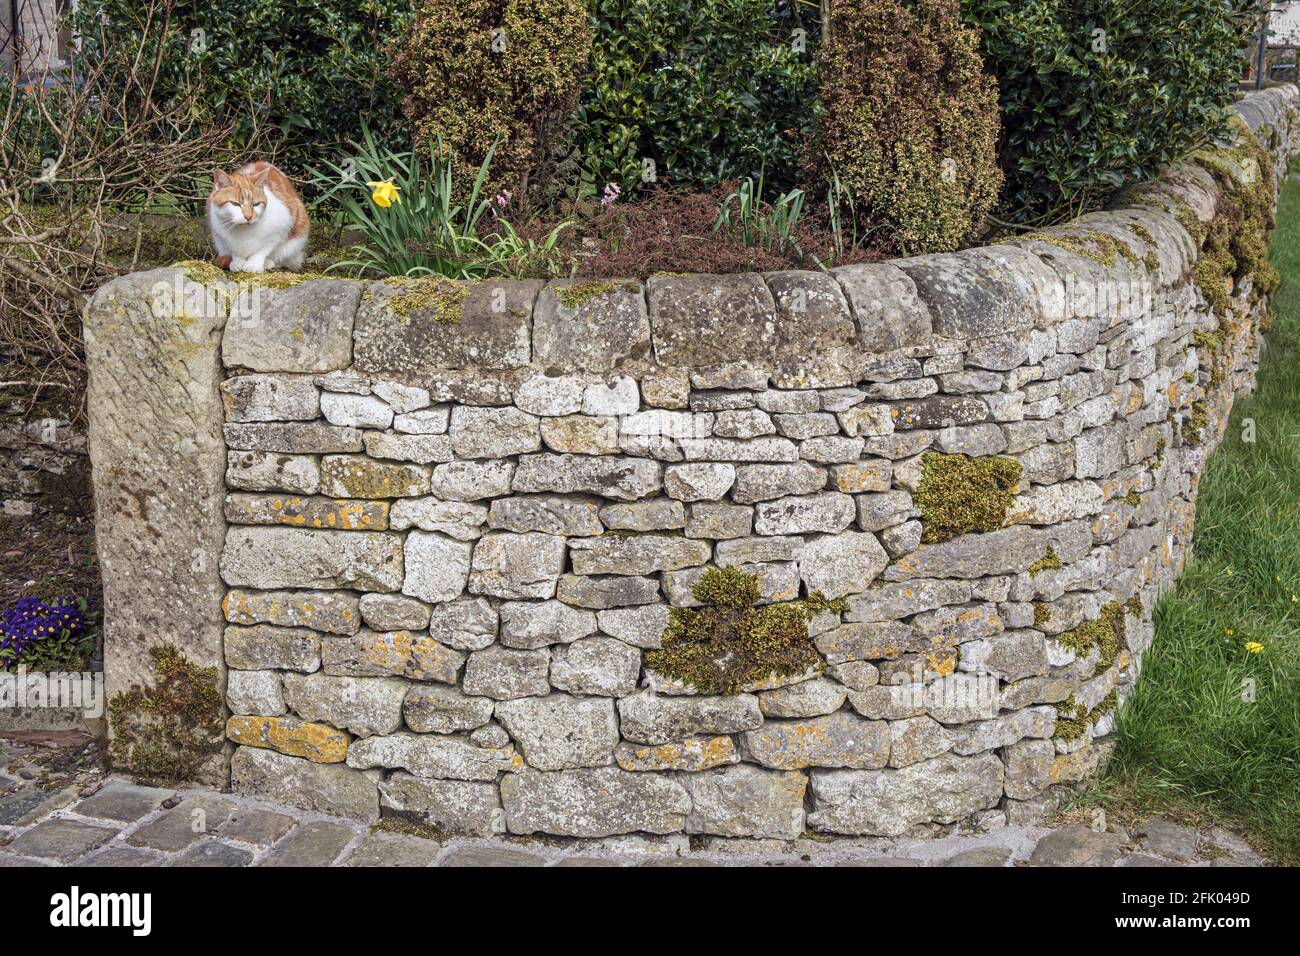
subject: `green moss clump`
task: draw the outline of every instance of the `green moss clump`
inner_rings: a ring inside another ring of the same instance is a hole
[[[443,324],[457,324],[463,317],[463,304],[469,293],[469,288],[452,280],[437,276],[416,277],[393,277],[383,280],[383,284],[399,289],[382,303],[399,318],[406,319],[416,310],[429,310],[436,321]]]
[[[707,569],[691,590],[695,599],[706,605],[731,608],[745,608],[754,606],[760,598],[760,588],[757,574],[746,573],[733,566]]]
[[[1073,741],[1083,736],[1091,725],[1087,718],[1072,718],[1058,717],[1052,739],[1067,741]]]
[[[1117,692],[1113,690],[1102,699],[1092,711],[1089,716],[1090,720],[1094,724],[1099,721],[1101,717],[1115,709],[1118,705],[1118,699]]]
[[[116,767],[129,770],[137,777],[157,783],[176,784],[198,781],[205,764],[223,749],[224,737],[224,711],[216,667],[199,667],[188,660],[174,645],[166,644],[150,649],[156,681],[151,689],[134,689],[116,694],[109,703],[108,713],[112,735],[110,757]]]
[[[182,269],[188,279],[206,285],[228,279],[228,274],[213,263],[199,260],[186,260],[173,263],[172,267]]]
[[[1125,604],[1125,608],[1132,616],[1140,618],[1143,613],[1144,609],[1139,595],[1135,593]]]
[[[1060,236],[1038,232],[1031,232],[1014,238],[1023,241],[1038,241],[1083,256],[1108,267],[1113,267],[1121,257],[1134,267],[1140,263],[1136,254],[1129,245],[1118,239],[1102,232],[1093,230],[1079,235],[1070,235]]]
[[[1154,243],[1155,241],[1151,233],[1143,225],[1136,223],[1131,223],[1128,228],[1139,238],[1148,243]]]
[[[1057,705],[1058,716],[1053,735],[1053,739],[1068,741],[1076,740],[1085,735],[1091,727],[1095,726],[1103,716],[1113,710],[1118,704],[1117,692],[1113,690],[1100,701],[1090,712],[1071,695],[1067,700]]]
[[[1196,329],[1193,333],[1193,343],[1199,352],[1209,356],[1216,356],[1223,345],[1223,338],[1220,332],[1206,332]]]
[[[1051,608],[1047,604],[1040,602],[1034,602],[1034,623],[1035,627],[1041,627],[1050,622],[1052,615]]]
[[[1227,286],[1239,287],[1247,281],[1251,284],[1250,305],[1270,296],[1277,288],[1279,277],[1267,259],[1269,237],[1274,224],[1274,175],[1271,157],[1261,142],[1239,117],[1233,117],[1235,143],[1231,146],[1198,151],[1193,156],[1214,175],[1221,188],[1216,216],[1198,239],[1203,248],[1194,273],[1194,280],[1215,312],[1221,319],[1226,317],[1231,304]],[[1236,173],[1243,169],[1250,181],[1243,183]],[[1267,312],[1260,323],[1266,327],[1270,318]]]
[[[1200,221],[1192,210],[1186,206],[1182,206],[1175,214],[1175,218],[1193,240],[1198,248],[1204,243],[1208,227]]]
[[[1225,315],[1230,306],[1230,294],[1228,288],[1228,278],[1235,268],[1235,261],[1219,247],[1223,240],[1217,239],[1204,248],[1193,270],[1193,280],[1215,314],[1221,316]],[[1222,231],[1216,228],[1211,230],[1211,235],[1218,238]]]
[[[1140,493],[1133,491],[1114,500],[1135,508],[1142,504],[1142,499]]]
[[[1209,427],[1209,418],[1205,399],[1198,399],[1192,403],[1188,417],[1181,433],[1184,441],[1191,446],[1199,445],[1203,439],[1205,429]]]
[[[847,600],[843,598],[828,599],[820,592],[814,592],[801,602],[810,617],[823,612],[829,612],[839,614],[847,613],[849,609]]]
[[[1052,570],[1060,570],[1063,565],[1053,546],[1049,545],[1043,557],[1028,568],[1028,572],[1032,578],[1045,571]]]
[[[1102,608],[1100,616],[1058,636],[1056,640],[1064,647],[1083,657],[1096,648],[1100,654],[1094,673],[1099,674],[1111,667],[1116,661],[1127,632],[1127,626],[1124,616],[1124,608],[1117,602],[1111,602]]]
[[[1055,705],[1059,717],[1070,718],[1081,718],[1087,715],[1087,709],[1081,704],[1077,700],[1073,693],[1063,701]]]
[[[386,810],[386,815],[371,825],[370,832],[387,832],[407,835],[444,843],[453,837],[451,830],[423,821],[415,811]]]
[[[706,694],[735,694],[748,685],[770,678],[801,674],[824,663],[809,639],[808,621],[822,610],[845,610],[844,600],[830,601],[816,592],[806,600],[756,606],[759,595],[758,576],[732,567],[708,568],[691,590],[703,608],[672,608],[660,649],[646,652],[646,666]]]
[[[188,279],[206,285],[223,281],[235,283],[244,288],[262,288],[277,290],[295,287],[301,283],[315,279],[331,278],[321,273],[303,272],[273,271],[261,273],[245,273],[227,272],[211,262],[196,260],[188,260],[174,263],[172,267],[183,269]]]
[[[1152,472],[1158,471],[1163,464],[1167,443],[1163,436],[1157,439],[1156,446],[1156,454],[1151,467]]]
[[[557,296],[563,306],[570,309],[575,309],[593,299],[607,294],[616,288],[616,283],[609,281],[602,282],[586,282],[570,284],[559,289]]]
[[[975,459],[964,455],[927,452],[922,458],[922,479],[916,497],[922,516],[923,526],[922,541],[928,543],[945,541],[966,533],[992,531],[1001,528],[1013,499],[1011,491],[1021,478],[1022,466],[1015,459],[997,456]]]

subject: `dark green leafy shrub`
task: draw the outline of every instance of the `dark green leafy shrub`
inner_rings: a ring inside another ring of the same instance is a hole
[[[1020,221],[1058,221],[1099,206],[1114,189],[1153,176],[1160,167],[1224,132],[1226,112],[1243,66],[1241,52],[1257,22],[1257,0],[1166,0],[1136,4],[1129,0],[962,0],[964,18],[981,29],[981,52],[999,83],[1006,136],[1002,162],[1007,175],[1006,215]]]
[[[586,0],[422,0],[410,31],[393,46],[391,75],[406,94],[402,107],[421,139],[441,138],[460,170],[476,170],[496,144],[485,194],[490,196],[502,189],[526,193],[532,171],[572,112],[591,46]]]
[[[978,235],[1003,181],[996,161],[999,126],[996,83],[984,70],[977,48],[977,33],[961,24],[957,0],[831,0],[831,31],[820,52],[822,110],[819,139],[812,148],[811,166],[825,177],[835,175],[854,201],[853,217],[862,228],[879,227],[881,237],[906,254],[953,250]]]
[[[720,181],[758,175],[762,167],[777,190],[793,185],[800,147],[811,127],[816,88],[816,69],[811,57],[818,34],[817,7],[778,0],[594,0],[595,34],[590,74],[582,94],[573,142],[594,189],[617,183],[625,193],[646,184],[644,161],[653,161],[655,177],[675,187],[709,187]]]
[[[204,88],[196,123],[233,123],[233,146],[239,151],[251,144],[295,177],[357,135],[363,119],[382,133],[386,144],[401,148],[410,138],[400,112],[400,98],[386,77],[385,43],[405,29],[413,0],[225,0],[221,3],[169,0],[160,10],[135,0],[78,0],[72,26],[82,39],[82,55],[91,62],[118,49],[131,49],[151,13],[156,15],[148,34],[161,37],[156,14],[169,13],[159,69],[159,92],[180,91],[198,84]]]

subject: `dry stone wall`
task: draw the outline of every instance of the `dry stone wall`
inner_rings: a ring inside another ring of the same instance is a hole
[[[1197,482],[1237,394],[1252,387],[1268,300],[1250,277],[1231,285],[1205,268],[1200,242],[1264,173],[1241,152],[1181,164],[1123,206],[1020,240],[962,252],[831,270],[735,276],[657,275],[644,282],[272,280],[239,286],[196,267],[138,274],[103,288],[88,311],[93,398],[115,404],[91,424],[103,551],[129,583],[107,591],[109,691],[142,681],[140,647],[168,639],[223,674],[233,788],[367,821],[392,812],[455,831],[597,837],[636,832],[794,838],[806,831],[890,836],[948,824],[1030,820],[1051,808],[1055,785],[1085,778],[1106,758],[1115,710],[1131,690],[1152,637],[1151,607],[1179,575],[1191,542]],[[1253,95],[1239,107],[1282,169],[1297,145],[1294,89]]]
[[[0,517],[23,518],[43,509],[85,514],[89,509],[89,467],[85,432],[74,426],[67,416],[67,409],[47,400],[58,388],[51,386],[41,387],[25,380],[13,382],[0,381]],[[0,356],[0,380],[5,376],[4,356]]]

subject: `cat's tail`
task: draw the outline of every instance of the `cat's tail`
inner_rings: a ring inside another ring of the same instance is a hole
[[[214,264],[220,269],[224,271],[228,271],[232,261],[232,256],[228,255],[222,255],[214,258]]]

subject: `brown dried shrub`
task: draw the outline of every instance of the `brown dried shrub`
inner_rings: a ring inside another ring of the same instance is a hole
[[[702,273],[717,274],[815,268],[883,259],[888,249],[862,244],[846,250],[841,260],[834,259],[835,242],[823,210],[814,210],[801,220],[793,236],[802,256],[792,249],[783,253],[745,244],[736,229],[714,231],[719,205],[735,186],[726,182],[706,192],[679,192],[661,184],[631,203],[616,203],[590,211],[567,236],[563,252],[572,258],[578,276],[588,278],[646,277],[656,273]]]

